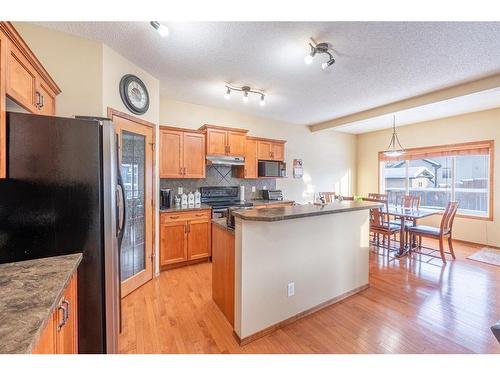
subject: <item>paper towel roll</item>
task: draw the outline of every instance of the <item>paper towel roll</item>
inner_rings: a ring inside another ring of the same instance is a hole
[[[242,185],[240,185],[240,200],[241,202],[245,201],[245,187]]]

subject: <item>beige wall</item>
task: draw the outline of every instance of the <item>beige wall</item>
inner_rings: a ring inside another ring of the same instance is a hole
[[[102,113],[107,114],[107,106],[123,112],[128,113],[134,116],[156,124],[159,122],[159,80],[129,61],[109,47],[103,43],[102,48]],[[132,113],[126,108],[121,99],[119,92],[119,83],[121,79],[126,74],[133,74],[140,78],[145,84],[148,90],[150,101],[149,110],[143,115],[136,115]]]
[[[75,115],[100,115],[102,107],[102,44],[97,42],[52,30],[25,22],[13,22],[14,26],[59,86],[63,92],[56,98],[56,115],[67,117]]]
[[[334,191],[346,195],[351,194],[355,185],[356,149],[356,136],[330,131],[311,133],[306,126],[300,126],[243,114],[218,108],[204,106],[162,98],[160,105],[160,124],[197,129],[205,123],[249,129],[249,135],[287,140],[286,147],[286,157],[288,178],[277,181],[277,188],[283,189],[284,193],[287,198],[302,202],[312,201],[313,191]],[[304,171],[304,179],[292,179],[292,167],[294,158],[303,159]]]
[[[497,145],[500,138],[500,108],[474,113],[399,127],[398,132],[402,145],[407,148],[449,144],[486,140],[495,140]],[[357,194],[362,195],[378,191],[378,153],[386,148],[391,136],[391,129],[363,134],[358,136],[357,155]],[[457,239],[496,246],[500,246],[500,195],[500,154],[497,147],[494,157],[495,170],[494,177],[494,222],[471,219],[457,218],[455,224],[455,235]],[[433,225],[438,225],[441,216],[437,216],[427,221]]]

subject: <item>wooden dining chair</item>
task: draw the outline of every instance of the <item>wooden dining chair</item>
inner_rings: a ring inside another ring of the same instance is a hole
[[[374,208],[370,210],[370,233],[373,233],[374,237],[374,244],[375,242],[375,238],[377,239],[376,244],[380,247],[380,234],[383,238],[382,242],[384,248],[385,246],[385,242],[387,237],[387,247],[389,251],[391,248],[391,236],[396,234],[400,230],[399,226],[389,223],[387,219],[387,211],[383,212],[380,208]],[[379,200],[372,198],[368,198],[364,201],[371,201],[375,202],[384,203],[387,207],[387,200]]]
[[[408,228],[409,233],[418,237],[419,239],[417,248],[422,249],[422,237],[437,239],[439,242],[439,249],[442,261],[446,264],[446,261],[444,247],[444,241],[446,238],[448,242],[449,252],[453,259],[456,259],[452,242],[452,232],[453,224],[458,208],[458,202],[449,202],[445,210],[439,227],[436,227],[420,225],[413,226]],[[412,251],[412,247],[410,247],[410,251]]]
[[[336,194],[334,193],[336,192],[320,192],[319,195],[321,197],[324,199],[324,203],[331,203],[335,201]]]

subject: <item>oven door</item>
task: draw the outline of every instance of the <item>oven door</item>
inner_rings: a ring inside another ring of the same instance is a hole
[[[218,218],[223,218],[227,217],[227,212],[228,208],[226,207],[212,207],[212,217],[213,219]]]

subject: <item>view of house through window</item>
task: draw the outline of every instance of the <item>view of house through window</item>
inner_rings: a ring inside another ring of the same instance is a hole
[[[390,204],[400,205],[402,195],[410,195],[421,196],[421,208],[444,209],[449,201],[459,201],[459,213],[466,215],[485,217],[490,217],[490,195],[491,183],[489,179],[490,173],[491,144],[487,143],[480,146],[462,147],[457,150],[457,145],[447,147],[443,146],[438,149],[411,151],[403,156],[404,160],[392,160],[388,157],[382,157],[380,163],[380,191],[386,192]]]

